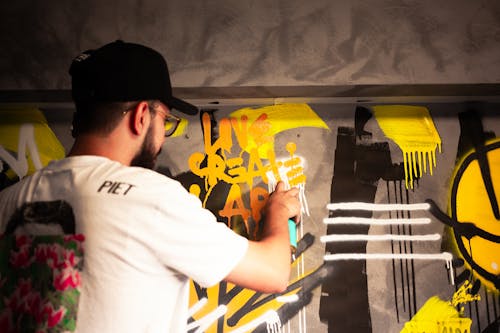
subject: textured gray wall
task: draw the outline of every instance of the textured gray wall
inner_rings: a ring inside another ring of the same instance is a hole
[[[367,280],[371,330],[339,330],[343,323],[327,323],[321,320],[319,312],[322,287],[314,288],[312,301],[304,308],[307,328],[301,332],[323,333],[330,332],[351,332],[398,333],[431,296],[437,295],[444,300],[450,300],[456,287],[450,284],[444,263],[440,261],[415,261],[414,273],[410,272],[406,279],[415,283],[415,292],[411,294],[417,308],[411,308],[409,294],[410,282],[404,282],[403,269],[408,275],[408,262],[398,260],[393,268],[390,260],[367,260],[365,273]],[[290,154],[284,149],[289,141],[297,144],[297,155],[305,161],[306,195],[311,215],[303,217],[304,232],[315,236],[315,241],[302,257],[306,274],[322,265],[326,246],[319,239],[328,232],[322,220],[329,215],[326,206],[331,200],[331,187],[336,178],[333,170],[345,168],[343,159],[336,159],[339,144],[338,139],[339,129],[343,127],[355,128],[355,109],[359,104],[342,103],[334,104],[309,104],[316,114],[328,125],[329,129],[310,127],[295,128],[278,133],[275,137],[276,156],[283,159]],[[451,185],[454,179],[454,169],[457,165],[458,146],[463,135],[458,115],[472,107],[464,103],[423,103],[428,109],[442,141],[442,152],[436,155],[437,163],[432,175],[424,173],[414,190],[409,190],[409,203],[420,203],[432,198],[444,212],[449,205]],[[189,124],[182,136],[166,139],[159,161],[159,168],[168,171],[176,177],[190,171],[188,160],[194,152],[204,152],[204,141],[199,116],[188,116]],[[412,212],[411,217],[430,217],[433,223],[423,226],[414,226],[414,234],[442,234],[443,242],[414,242],[411,253],[438,253],[449,247],[452,242],[447,235],[448,229],[432,215],[427,212]],[[499,313],[499,296],[486,295],[484,289],[481,293],[482,300],[471,307],[465,306],[465,316],[473,319],[472,332],[480,333]],[[66,149],[71,146],[72,140],[69,135],[71,113],[61,109],[45,110],[50,126]],[[358,144],[368,146],[372,144],[388,142],[392,164],[403,163],[403,155],[400,148],[384,134],[377,121],[372,117],[363,128],[371,134],[371,139]],[[484,130],[498,139],[500,131],[500,102],[475,106],[483,116],[482,123]],[[345,317],[345,322],[360,321],[360,313],[367,308],[355,308],[357,289],[350,289],[348,296],[339,295],[332,307],[336,312],[344,313],[347,308],[350,312]],[[390,203],[401,202],[403,198],[395,199],[397,182],[379,179],[374,203]],[[386,242],[369,242],[366,247],[367,253],[391,253],[391,245]],[[225,105],[214,114],[219,122],[232,112],[247,105]],[[302,317],[296,314],[284,329],[287,333],[300,331]],[[336,281],[344,284],[360,275],[335,270]],[[389,226],[370,226],[369,235],[389,234]],[[230,152],[226,152],[226,158],[239,156],[241,150],[235,137]],[[375,213],[376,218],[389,218],[386,213]],[[233,303],[228,305],[232,310],[241,308]],[[297,277],[297,271],[293,269],[291,281]],[[401,212],[393,212],[392,218],[399,217]],[[455,270],[456,275],[462,272],[462,267]],[[398,242],[394,242],[397,254]],[[361,153],[358,161],[363,162]],[[494,168],[498,169],[498,164],[493,164]],[[397,186],[404,186],[404,181]],[[366,103],[366,107],[374,106]]]
[[[149,45],[159,50],[168,59],[174,85],[180,87],[288,86],[300,89],[306,86],[339,86],[409,84],[500,84],[500,2],[496,0],[473,1],[467,0],[417,1],[377,0],[320,0],[232,1],[188,0],[60,1],[17,0],[0,2],[0,90],[69,89],[68,67],[72,58],[80,52],[119,38]],[[354,104],[314,105],[314,109],[329,126],[331,131],[309,128],[290,131],[277,138],[281,142],[292,140],[300,146],[300,152],[308,162],[308,195],[313,216],[307,220],[306,230],[319,237],[326,232],[321,220],[325,217],[332,175],[336,131],[339,126],[353,126]],[[425,178],[417,199],[432,197],[444,207],[446,203],[447,182],[453,166],[459,132],[456,105],[446,106],[438,105],[430,107],[435,113],[436,124],[444,139],[444,153],[439,155],[439,176]],[[388,266],[370,264],[368,268],[373,326],[373,332],[399,332],[406,318],[399,322],[395,316],[391,291],[387,289]],[[174,175],[188,170],[187,160],[193,151],[201,151],[202,140],[198,121],[193,116],[187,135],[167,142],[162,166],[169,167]],[[436,282],[434,270],[426,266],[418,275],[418,306],[432,294],[447,292],[450,287],[443,274]],[[72,110],[58,109],[45,112],[53,129],[66,148],[70,147],[69,124]],[[311,332],[327,332],[326,324],[320,322],[317,314],[321,289],[317,288],[313,302],[307,308],[307,326]],[[306,270],[311,270],[322,262],[323,245],[317,241],[306,257]],[[499,134],[498,113],[485,122],[487,129]],[[385,139],[378,128],[371,122],[373,132],[379,140]],[[223,106],[223,116],[239,107]]]
[[[67,70],[70,60],[82,50],[96,47],[118,38],[150,45],[164,54],[168,59],[175,87],[278,86],[396,84],[500,83],[500,2],[493,0],[470,1],[466,0],[419,1],[383,0],[324,0],[230,1],[190,0],[148,1],[131,0],[117,1],[50,1],[21,0],[1,2],[0,7],[0,90],[25,89],[69,89]]]

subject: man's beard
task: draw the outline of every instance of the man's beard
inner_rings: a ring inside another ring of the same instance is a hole
[[[161,153],[161,148],[156,152],[153,142],[153,130],[151,125],[148,131],[142,145],[140,150],[132,160],[131,162],[131,166],[136,166],[150,169],[154,169],[156,162],[157,156]]]

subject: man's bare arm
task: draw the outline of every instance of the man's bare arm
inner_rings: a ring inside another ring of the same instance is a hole
[[[290,243],[288,225],[288,219],[293,218],[297,219],[300,218],[300,203],[298,199],[299,190],[295,188],[288,190],[284,190],[284,182],[279,182],[275,190],[270,196],[266,206],[265,217],[262,236],[259,241],[249,241],[249,247],[244,257],[228,275],[224,280],[244,287],[267,293],[274,293],[284,291],[289,283],[291,253],[290,252]]]

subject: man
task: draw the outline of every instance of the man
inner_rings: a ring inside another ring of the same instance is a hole
[[[55,162],[0,193],[0,232],[4,232],[10,218],[25,204],[37,202],[55,203],[58,208],[62,202],[74,212],[75,233],[84,235],[84,263],[76,326],[76,332],[186,332],[189,278],[204,286],[211,286],[223,280],[263,292],[281,292],[287,287],[290,270],[290,249],[287,219],[301,216],[297,189],[286,190],[280,182],[265,207],[262,238],[258,241],[249,241],[233,232],[202,207],[199,199],[187,192],[178,182],[151,170],[164,142],[166,124],[171,130],[178,121],[169,113],[174,109],[189,114],[197,114],[196,107],[173,96],[166,62],[158,52],[141,45],[116,41],[95,50],[86,51],[75,59],[71,65],[72,91],[76,109],[73,122],[74,144],[67,158]],[[16,229],[43,234],[64,231],[63,225],[56,232],[52,226],[25,227]]]

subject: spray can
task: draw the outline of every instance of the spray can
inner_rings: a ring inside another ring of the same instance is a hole
[[[289,219],[288,222],[289,231],[291,252],[292,256],[292,260],[295,260],[295,255],[297,247],[297,227],[295,221],[291,219]]]

